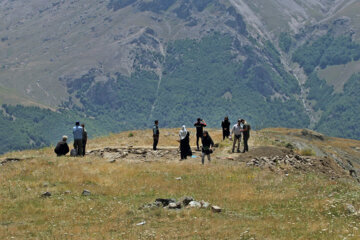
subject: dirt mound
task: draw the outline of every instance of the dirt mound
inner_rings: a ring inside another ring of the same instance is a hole
[[[267,157],[261,157],[255,158],[247,162],[246,165],[248,166],[264,168],[268,168],[273,171],[277,171],[286,173],[296,170],[306,172],[316,172],[324,174],[332,178],[338,178],[348,176],[347,172],[341,168],[332,160],[326,157],[324,158],[320,158],[304,156],[294,155],[287,155],[285,156],[276,156],[271,158]]]

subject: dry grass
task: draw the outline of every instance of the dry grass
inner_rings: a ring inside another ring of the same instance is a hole
[[[359,208],[358,200],[360,196],[359,187],[350,182],[330,180],[321,175],[305,174],[276,175],[269,171],[262,171],[220,161],[216,161],[209,165],[201,166],[199,162],[161,162],[137,164],[123,163],[110,164],[102,159],[88,156],[84,158],[54,157],[51,148],[42,150],[8,154],[28,159],[18,163],[9,163],[0,167],[0,239],[88,239],[281,239],[345,239],[360,239],[358,217],[345,215],[344,203],[350,203]],[[217,215],[208,210],[189,210],[171,211],[163,209],[149,210],[139,210],[139,207],[160,197],[179,198],[183,196],[192,196],[199,200],[205,200],[222,207],[225,211]],[[129,145],[151,145],[150,131],[133,132],[134,136],[129,138],[129,132],[91,141],[88,147],[96,148],[125,145],[125,138]],[[177,130],[164,130],[160,146],[176,146]],[[93,195],[86,197],[80,196],[83,189],[89,189]],[[49,198],[41,198],[40,194],[45,191],[50,191],[53,195]],[[221,138],[220,131],[215,131],[212,135],[217,141]],[[141,221],[147,221],[144,226],[135,226]],[[222,147],[226,150],[230,143],[225,142]],[[174,179],[182,176],[182,181]],[[70,194],[64,193],[71,190]]]

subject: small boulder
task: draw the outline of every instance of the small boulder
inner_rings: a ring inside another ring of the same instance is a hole
[[[165,207],[169,205],[170,203],[174,203],[177,201],[173,199],[167,199],[159,198],[154,201],[160,203],[161,203],[163,207]]]
[[[346,210],[348,214],[355,214],[356,212],[356,210],[354,206],[350,204],[346,204]]]
[[[222,212],[222,209],[218,206],[212,206],[212,210],[213,212],[218,213]]]
[[[210,207],[210,203],[203,201],[201,201],[200,204],[201,204],[201,208],[209,208]]]
[[[177,203],[171,202],[171,204],[170,202],[168,206],[169,208],[170,209],[177,209],[178,207]]]
[[[187,205],[191,208],[201,208],[201,203],[196,201],[192,201]]]
[[[116,161],[116,159],[112,159],[107,162],[111,163],[115,163]]]
[[[40,195],[43,197],[50,197],[52,194],[49,192],[45,192]]]
[[[90,191],[85,189],[84,191],[83,189],[82,196],[90,196],[91,194],[91,192]]]
[[[71,194],[71,191],[68,190],[63,193],[67,195]]]
[[[194,201],[193,197],[190,197],[186,196],[188,197],[183,197],[181,200],[181,201],[185,207],[186,206],[190,204],[189,203],[192,201]]]

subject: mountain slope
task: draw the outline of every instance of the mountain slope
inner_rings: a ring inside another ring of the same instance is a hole
[[[294,57],[298,49],[306,48],[323,36],[337,37],[344,34],[350,36],[350,46],[355,46],[358,38],[356,15],[350,10],[359,7],[357,1],[345,0],[332,1],[320,0],[295,1],[235,0],[176,0],[128,0],[46,1],[32,0],[26,3],[19,0],[11,1],[5,0],[0,3],[0,13],[5,19],[0,25],[0,59],[2,63],[0,70],[0,87],[13,90],[14,95],[0,90],[2,103],[23,104],[25,99],[40,106],[47,106],[61,113],[64,119],[79,119],[89,123],[89,131],[95,135],[135,128],[150,127],[152,119],[159,118],[164,126],[190,125],[198,116],[204,117],[211,126],[218,126],[221,119],[228,114],[233,122],[241,116],[250,121],[255,128],[273,126],[296,127],[301,128],[310,126],[332,135],[360,138],[350,125],[358,129],[358,124],[353,117],[358,115],[358,109],[349,111],[351,116],[340,114],[340,120],[346,122],[343,131],[333,131],[328,120],[335,108],[329,105],[327,95],[337,101],[357,102],[350,92],[335,92],[331,87],[335,79],[317,79],[318,66],[324,66],[317,62],[308,68]],[[63,133],[71,135],[70,126],[60,125],[55,113],[36,108],[25,109],[48,120],[47,125],[53,126],[45,138],[35,129],[41,129],[43,124],[32,120],[18,110],[13,117],[9,106],[2,106],[3,113],[0,117],[5,126],[16,126],[18,122],[25,121],[29,126],[14,136],[26,143],[33,143],[34,136],[37,144],[28,144],[28,148],[55,142]],[[317,96],[319,81],[325,81],[323,89]],[[13,149],[24,149],[27,145],[14,143]],[[354,56],[353,74],[357,74],[358,64]],[[325,66],[323,71],[327,71],[326,67],[337,66],[337,62]],[[337,59],[337,54],[323,54]],[[349,79],[342,79],[343,86]],[[4,147],[0,152],[10,149]],[[329,76],[323,73],[319,76]]]

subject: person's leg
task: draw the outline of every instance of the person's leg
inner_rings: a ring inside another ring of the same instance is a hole
[[[78,156],[83,156],[83,151],[82,140],[78,140],[78,150],[79,148]]]
[[[196,135],[196,140],[197,138],[196,142],[197,146],[197,150],[199,151],[199,140],[200,136],[198,135]]]
[[[153,150],[157,150],[158,140],[159,142],[159,136],[154,136],[153,140],[154,138],[153,146]]]
[[[225,140],[226,134],[226,133],[223,129],[223,140]]]
[[[248,144],[249,136],[246,137],[246,142],[245,151],[248,152],[249,148],[248,149]],[[245,142],[244,143],[245,145]]]
[[[205,156],[206,154],[203,152],[202,153],[202,163],[204,166],[204,162]]]
[[[85,156],[86,150],[86,143],[84,140],[82,143],[82,156]]]
[[[234,136],[233,143],[232,152],[234,152],[236,144],[237,139],[235,135]]]
[[[240,152],[240,148],[241,136],[240,137],[239,135],[238,140],[237,152]]]
[[[209,154],[206,156],[208,157],[208,161],[211,162],[211,155]]]

